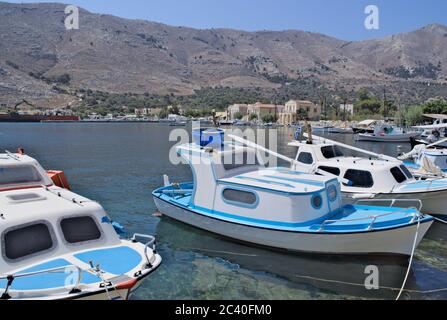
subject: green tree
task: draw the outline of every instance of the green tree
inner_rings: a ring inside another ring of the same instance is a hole
[[[168,118],[169,114],[169,110],[168,112],[167,108],[163,108],[159,113],[158,116],[160,119],[164,119]]]
[[[423,104],[423,111],[424,113],[437,114],[447,114],[447,101],[443,99],[434,99]]]
[[[238,112],[237,111],[234,115],[234,118],[237,120],[241,120],[243,117],[242,113]]]
[[[267,114],[262,117],[262,121],[265,123],[276,123],[277,121],[277,117],[273,114]]]
[[[404,114],[405,124],[408,126],[413,126],[417,125],[421,123],[423,119],[423,110],[422,106],[414,105],[416,106],[412,106],[408,107]]]
[[[257,114],[253,113],[251,115],[250,113],[249,120],[252,121],[259,119],[258,118]]]
[[[308,114],[306,110],[301,108],[299,108],[296,113],[297,115],[297,119],[301,121],[303,120],[307,120],[308,118]]]

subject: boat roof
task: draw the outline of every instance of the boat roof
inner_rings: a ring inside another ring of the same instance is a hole
[[[102,211],[102,207],[99,204],[65,189],[54,186],[49,187],[41,187],[19,190],[5,191],[0,193],[0,207],[2,208],[3,220],[0,219],[0,228],[2,221],[7,221],[9,225],[13,220],[20,224],[41,219],[49,219],[54,217],[71,215],[85,212]]]
[[[6,152],[8,153],[0,153],[0,164],[8,165],[11,164],[11,165],[16,164],[35,164],[38,162],[33,158],[29,156],[24,154],[20,154],[12,153]]]
[[[423,114],[423,117],[439,120],[447,120],[447,115],[443,114]]]
[[[325,189],[328,182],[337,180],[322,176],[306,174],[298,171],[294,171],[286,168],[271,168],[267,169],[256,170],[231,177],[219,179],[219,183],[244,186],[278,191],[293,194],[299,194],[317,192]]]
[[[369,126],[377,122],[378,122],[378,120],[368,119],[363,121],[362,121],[357,124],[360,126]]]
[[[419,129],[427,130],[434,129],[442,129],[447,128],[447,123],[443,123],[441,124],[429,125],[415,126],[412,128]]]

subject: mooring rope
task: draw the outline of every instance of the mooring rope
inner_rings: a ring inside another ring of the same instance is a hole
[[[417,245],[418,236],[419,232],[420,222],[421,217],[422,216],[418,215],[418,222],[415,234],[414,243],[413,241],[413,246],[410,258],[409,263],[404,281],[398,295],[396,299],[396,301],[399,300],[402,293],[405,287],[408,277],[410,273],[411,267],[413,261],[414,255]]]

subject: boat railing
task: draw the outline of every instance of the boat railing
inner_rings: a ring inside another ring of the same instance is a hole
[[[71,289],[70,287],[70,292],[75,292],[77,291],[82,279],[82,270],[80,267],[73,265],[68,265],[63,267],[52,268],[31,272],[15,274],[11,274],[6,276],[0,276],[0,280],[7,280],[7,284],[5,290],[0,298],[0,300],[7,300],[11,298],[9,294],[9,290],[13,283],[15,279],[20,278],[24,278],[33,276],[38,275],[50,273],[57,273],[63,271],[65,272],[70,269],[75,269],[77,272],[77,279],[75,284]]]
[[[69,198],[65,196],[59,191],[53,190],[49,187],[52,187],[50,186],[41,185],[42,188],[48,192],[49,192],[63,199],[71,202],[80,206],[84,206],[83,205],[82,203],[89,202],[94,202],[92,201],[79,201],[75,198]]]
[[[423,205],[422,201],[419,199],[358,199],[355,203],[355,204],[368,203],[374,202],[379,203],[388,202],[390,203],[389,207],[394,207],[396,203],[406,202],[409,203],[416,203],[420,206],[417,208],[413,207],[409,207],[415,209],[421,212]]]
[[[381,215],[377,215],[359,218],[342,220],[344,221],[342,222],[353,222],[360,221],[371,220],[370,224],[368,226],[367,230],[369,231],[373,230],[375,224],[377,220],[378,219],[386,216],[393,215],[407,211],[409,209],[413,209],[417,210],[417,208],[413,207],[409,207],[411,208],[405,208],[401,210],[393,212],[389,212]],[[339,222],[341,220],[326,220],[324,221],[323,221],[318,231],[321,232],[325,231],[325,228],[326,224]],[[410,213],[406,216],[411,216],[413,217],[410,223],[414,223],[421,215],[419,211],[411,213]]]
[[[146,239],[149,241],[145,243],[144,252],[145,256],[147,265],[148,268],[152,268],[154,261],[155,263],[156,244],[156,240],[154,236],[143,234],[135,233],[130,240],[131,241],[135,243],[135,241],[136,243],[138,238]],[[151,249],[154,254],[152,257],[152,262],[148,255],[147,250],[150,246]]]

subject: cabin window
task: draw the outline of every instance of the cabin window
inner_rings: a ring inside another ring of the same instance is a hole
[[[371,173],[368,171],[350,169],[346,171],[344,178],[350,181],[351,182],[348,186],[363,188],[369,188],[373,186],[374,182]],[[345,187],[346,186],[348,185],[344,183]]]
[[[332,186],[329,186],[328,191],[327,189],[329,199],[331,202],[335,202],[333,201],[337,200],[338,194],[337,189],[334,185],[330,185]]]
[[[0,168],[0,186],[11,186],[24,184],[29,183],[40,184],[44,183],[42,177],[37,170],[37,169],[32,166],[5,166]]]
[[[68,243],[73,244],[90,241],[96,240],[101,238],[101,233],[95,221],[92,217],[86,216],[81,217],[77,217],[67,218],[61,220],[60,225],[65,239]]]
[[[342,151],[340,150],[338,146],[334,145],[332,146],[326,146],[321,148],[322,155],[327,159],[330,159],[338,157],[342,157],[343,155]]]
[[[225,170],[227,171],[243,167],[252,166],[260,166],[259,162],[255,153],[241,152],[243,153],[232,153],[231,157],[224,155],[222,156],[221,160]]]
[[[313,158],[311,153],[305,152],[301,152],[298,157],[298,162],[300,162],[306,164],[312,164],[313,162]]]
[[[326,172],[330,173],[336,176],[339,176],[340,174],[341,173],[339,168],[333,167],[324,166],[320,166],[319,169]]]
[[[407,180],[406,176],[404,174],[399,168],[400,167],[395,167],[390,170],[390,171],[394,178],[398,183],[401,183]]]
[[[22,227],[16,228],[13,230],[5,232],[2,238],[3,253],[6,258],[10,260],[15,260],[47,251],[53,248],[53,239],[49,228],[46,223],[40,222],[42,223],[36,223]]]
[[[401,165],[400,167],[401,169],[408,179],[412,179],[413,177],[413,176],[406,166],[405,165]]]
[[[251,192],[238,190],[234,189],[225,189],[223,192],[223,196],[224,200],[225,200],[232,203],[241,204],[247,206],[255,206],[258,200],[256,195],[255,194]]]
[[[314,195],[311,200],[312,207],[316,209],[320,209],[321,208],[323,204],[323,200],[321,196],[319,195]]]

